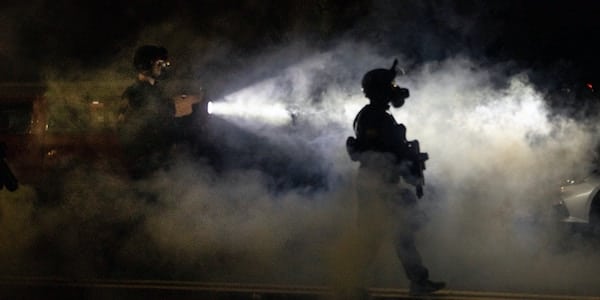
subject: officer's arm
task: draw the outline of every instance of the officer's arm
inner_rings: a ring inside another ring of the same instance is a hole
[[[382,137],[386,149],[398,155],[403,155],[406,148],[406,127],[402,124],[397,124],[393,117],[391,115],[387,115],[385,119],[383,119],[381,127]]]
[[[361,151],[370,150],[376,150],[381,151],[383,143],[383,137],[382,120],[380,115],[376,114],[371,111],[365,111],[358,120],[356,130],[357,138],[360,145]]]

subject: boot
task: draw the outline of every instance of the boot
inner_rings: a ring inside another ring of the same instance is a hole
[[[447,285],[443,282],[434,282],[429,280],[425,280],[423,281],[415,282],[411,282],[409,292],[410,295],[425,295],[430,294],[444,288]]]

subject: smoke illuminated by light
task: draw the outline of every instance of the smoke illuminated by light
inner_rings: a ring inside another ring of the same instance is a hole
[[[488,70],[478,68],[474,62],[461,59],[451,59],[444,62],[425,65],[398,79],[400,86],[411,89],[411,96],[403,107],[390,110],[397,121],[406,125],[408,140],[419,139],[422,151],[430,155],[426,172],[425,196],[420,203],[432,220],[421,234],[427,237],[420,245],[429,265],[436,269],[435,276],[455,280],[455,285],[472,286],[485,286],[477,275],[465,275],[480,269],[504,270],[506,264],[521,271],[523,286],[537,283],[535,277],[546,274],[543,269],[553,257],[547,253],[529,268],[521,269],[540,246],[548,242],[544,226],[536,227],[531,221],[551,207],[549,194],[559,190],[552,185],[573,171],[581,171],[588,159],[592,140],[586,128],[566,118],[552,118],[544,97],[524,75],[503,78],[504,84],[497,87]],[[378,60],[368,56],[362,60],[341,56],[336,58],[349,60],[337,65],[325,55],[314,57],[279,72],[277,76],[250,86],[210,105],[209,112],[229,118],[240,117],[273,124],[289,122],[293,110],[303,126],[294,132],[296,138],[306,138],[308,144],[322,152],[331,168],[332,176],[348,176],[358,166],[348,159],[344,146],[345,137],[352,134],[352,121],[356,114],[368,101],[360,90],[360,75],[372,68],[387,65],[387,59]],[[328,197],[334,199],[349,192],[350,186],[333,186]],[[513,282],[514,276],[496,272],[493,282]],[[261,130],[272,139],[278,139],[275,131]],[[509,261],[503,260],[507,248],[514,254]],[[394,256],[390,254],[381,265],[387,266]],[[497,248],[497,240],[503,241],[504,249]],[[316,99],[310,89],[318,89]],[[540,284],[544,287],[549,280],[545,278]],[[347,212],[335,211],[336,216]],[[453,257],[452,262],[447,261],[448,255]],[[437,249],[445,249],[441,256]]]
[[[224,98],[228,100],[208,103],[208,114],[220,115],[226,117],[233,118],[250,119],[254,121],[262,122],[274,125],[280,125],[288,123],[291,119],[291,114],[284,106],[279,103],[268,105],[257,104],[257,102],[243,101],[242,98],[234,100],[229,97]]]
[[[243,89],[225,96],[223,99],[213,102],[209,102],[208,107],[208,113],[222,116],[226,118],[240,119],[255,122],[264,123],[272,125],[282,125],[288,123],[292,120],[292,113],[280,99],[285,93],[276,83],[276,79],[268,79],[247,87]]]
[[[342,239],[355,233],[355,194],[353,180],[358,164],[349,160],[344,141],[352,133],[352,120],[367,101],[360,89],[360,78],[368,69],[388,66],[394,57],[380,57],[374,49],[351,44],[341,46],[332,53],[316,54],[303,61],[287,61],[269,69],[269,77],[208,104],[208,112],[218,117],[206,130],[217,151],[222,151],[234,168],[218,175],[202,161],[188,161],[186,157],[148,182],[141,182],[135,187],[157,194],[158,208],[142,200],[127,181],[81,170],[66,175],[65,200],[68,205],[55,207],[37,229],[31,231],[32,217],[25,215],[22,222],[4,220],[0,236],[11,242],[15,232],[41,232],[54,240],[65,240],[64,252],[81,250],[80,245],[90,245],[87,256],[66,262],[65,272],[98,259],[92,250],[105,248],[106,244],[124,243],[119,259],[153,265],[173,265],[164,275],[179,271],[214,280],[279,280],[320,284],[332,273],[346,276],[346,267],[355,261],[354,241]],[[560,292],[586,287],[591,293],[598,290],[595,276],[582,276],[596,273],[597,254],[581,257],[555,255],[547,249],[554,235],[538,217],[552,206],[556,182],[588,162],[593,136],[585,126],[566,118],[551,118],[543,95],[523,76],[501,76],[501,85],[490,78],[492,72],[467,59],[448,60],[414,67],[405,75],[397,78],[399,85],[410,89],[411,96],[403,107],[390,110],[397,121],[406,125],[408,140],[418,139],[431,159],[427,162],[425,195],[418,204],[430,218],[419,233],[419,247],[433,277],[452,282],[453,289],[502,289],[506,287],[545,291],[555,285]],[[328,183],[327,189],[312,193],[287,190],[274,194],[270,192],[268,167],[281,171],[276,175],[283,177],[299,173],[298,165],[311,169],[323,169]],[[389,244],[377,257],[374,268],[381,272],[371,278],[374,284],[382,286],[407,286],[406,280],[396,256]],[[121,222],[131,219],[131,210],[142,221],[130,237],[110,236],[96,242],[95,235],[81,235],[79,228],[101,229],[106,219]],[[24,215],[23,201],[0,201],[0,207],[10,216]],[[31,246],[24,242],[12,251],[0,252],[7,260],[23,254]],[[142,241],[149,249],[147,256],[139,258],[140,246],[127,240]],[[261,57],[261,61],[273,62],[277,59]],[[547,272],[552,267],[562,272]],[[144,238],[133,236],[141,232]],[[59,230],[66,227],[78,230]]]

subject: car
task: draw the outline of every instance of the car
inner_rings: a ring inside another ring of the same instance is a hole
[[[55,171],[77,161],[92,163],[108,157],[112,158],[119,157],[118,148],[118,142],[116,134],[108,128],[106,104],[96,99],[82,103],[81,109],[76,110],[66,105],[51,105],[45,95],[47,87],[41,83],[0,83],[0,143],[5,147],[5,160],[20,183],[37,187],[49,186],[47,180],[57,175]],[[70,124],[65,125],[66,121],[60,122],[56,120],[69,120]],[[73,126],[66,126],[74,124],[81,126]]]
[[[89,87],[90,91],[106,90],[113,86],[103,82],[91,82],[86,85],[79,83],[63,83],[61,93],[48,97],[47,87],[40,83],[0,83],[0,146],[3,144],[0,167],[7,166],[21,185],[31,186],[47,203],[61,198],[60,191],[63,176],[75,168],[83,167],[118,175],[124,175],[129,165],[118,135],[116,108],[120,102],[120,88],[110,94],[91,97],[87,90],[79,91],[80,86]],[[327,167],[306,162],[321,162],[321,158],[303,139],[284,136],[285,142],[275,141],[218,116],[208,116],[208,102],[202,98],[180,96],[173,98],[177,117],[191,114],[193,104],[198,103],[198,122],[203,124],[203,143],[197,152],[199,162],[211,164],[218,172],[230,172],[243,169],[260,170],[264,175],[268,187],[277,192],[293,189],[311,192],[326,187],[328,178]],[[68,95],[71,102],[64,100]]]
[[[582,229],[588,232],[600,233],[600,171],[592,171],[589,175],[579,179],[573,179],[565,180],[560,189],[560,196],[558,200],[554,205],[554,212],[555,216],[559,222],[572,228]]]

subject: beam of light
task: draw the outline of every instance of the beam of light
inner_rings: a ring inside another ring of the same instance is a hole
[[[292,121],[292,112],[284,103],[281,99],[284,92],[271,78],[264,81],[232,93],[217,101],[212,101],[208,103],[208,113],[234,119],[240,119],[250,121],[254,121],[276,125],[281,125],[286,124]]]
[[[288,123],[292,120],[292,114],[280,103],[274,103],[267,106],[260,104],[248,102],[230,102],[225,101],[221,102],[208,102],[208,113],[210,114],[219,115],[227,117],[254,120],[275,125],[280,125]]]

